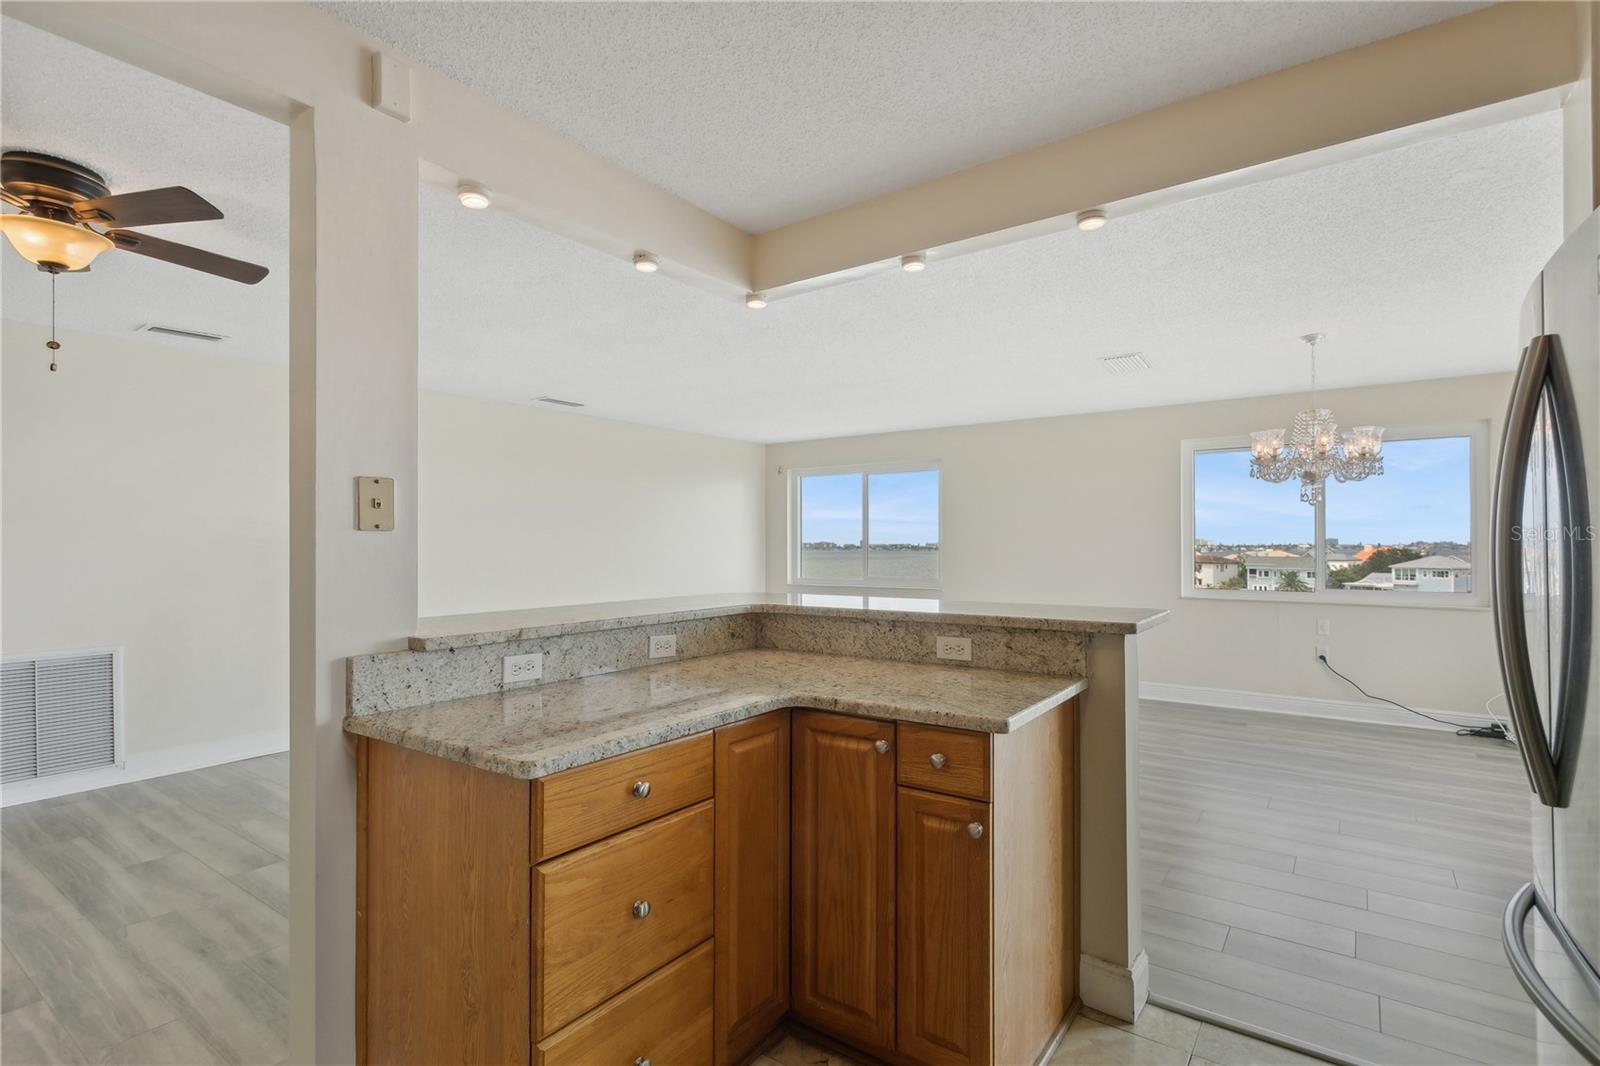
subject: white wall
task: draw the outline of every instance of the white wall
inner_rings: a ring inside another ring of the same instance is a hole
[[[288,746],[288,370],[190,345],[62,331],[61,371],[49,373],[41,327],[4,322],[3,470],[0,650],[7,656],[108,646],[123,647],[127,777],[176,770]],[[700,592],[747,591],[763,586],[763,446],[512,405],[423,392],[419,401],[419,477],[413,500],[400,487],[400,521],[418,524],[419,614],[438,614]]]
[[[419,497],[419,612],[422,616],[684,594],[751,591],[763,587],[763,446],[516,405],[424,392],[420,395]]]
[[[3,652],[7,656],[112,646],[124,649],[125,748],[130,775],[175,770],[288,746],[287,369],[137,340],[62,332],[61,370],[49,373],[43,328],[6,321],[3,328]]]
[[[1425,609],[1333,604],[1224,602],[1180,598],[1180,442],[1286,424],[1305,397],[1290,395],[775,445],[769,449],[767,483],[767,588],[786,587],[787,494],[776,468],[909,459],[942,461],[945,527],[942,533],[943,594],[950,598],[1171,608],[1171,620],[1142,638],[1141,673],[1146,682],[1325,700],[1361,700],[1317,664],[1312,651],[1317,642],[1330,644],[1330,658],[1370,690],[1419,707],[1482,713],[1483,701],[1501,689],[1488,609]],[[1326,402],[1345,422],[1399,427],[1490,420],[1489,455],[1494,456],[1511,379],[1509,373],[1322,393]],[[1331,638],[1316,637],[1318,618],[1332,621]],[[1489,471],[1478,470],[1479,488],[1487,493]]]

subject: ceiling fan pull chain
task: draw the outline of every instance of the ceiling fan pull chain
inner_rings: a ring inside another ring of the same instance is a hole
[[[58,366],[55,353],[60,349],[61,345],[56,339],[56,282],[57,276],[56,272],[51,272],[51,336],[45,347],[52,353],[49,368],[50,372],[57,372]]]

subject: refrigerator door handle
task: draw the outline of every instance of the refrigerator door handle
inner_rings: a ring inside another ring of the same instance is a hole
[[[1526,487],[1527,464],[1534,443],[1533,435],[1549,365],[1551,337],[1538,336],[1525,351],[1506,416],[1492,508],[1492,593],[1495,631],[1510,714],[1528,775],[1541,804],[1558,806],[1559,789],[1556,765],[1540,715],[1522,603],[1521,540],[1516,536]]]
[[[1532,882],[1526,884],[1513,895],[1505,911],[1502,936],[1508,959],[1515,975],[1537,1008],[1562,1035],[1594,1066],[1600,1066],[1600,1037],[1585,1028],[1553,991],[1536,968],[1525,940],[1526,919],[1530,911],[1536,908],[1563,950],[1593,994],[1600,996],[1600,977]]]

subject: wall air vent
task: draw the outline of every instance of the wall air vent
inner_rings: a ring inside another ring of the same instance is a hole
[[[226,335],[205,331],[188,329],[157,324],[147,324],[139,327],[139,331],[160,335],[215,343],[229,339]]]
[[[113,650],[4,660],[0,692],[0,781],[7,783],[117,764],[120,754],[120,716],[119,653]]]
[[[580,408],[586,405],[581,402],[562,399],[550,396],[540,396],[535,398],[536,402],[571,408]]]
[[[1111,376],[1124,377],[1137,375],[1151,369],[1151,364],[1140,351],[1103,357],[1099,360],[1106,372]]]

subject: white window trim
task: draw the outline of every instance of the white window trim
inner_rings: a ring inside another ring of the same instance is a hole
[[[788,585],[797,589],[883,589],[937,591],[941,589],[945,539],[946,486],[940,462],[936,460],[869,463],[788,469],[787,473],[788,513]],[[918,581],[866,577],[866,539],[870,521],[868,475],[913,472],[935,471],[939,478],[939,549],[933,584]],[[835,475],[840,474],[862,474],[862,503],[863,577],[859,579],[833,579],[826,581],[803,579],[801,575],[801,547],[800,482],[803,477]]]
[[[1179,598],[1189,599],[1286,604],[1340,604],[1406,608],[1487,610],[1489,606],[1489,552],[1488,537],[1490,497],[1487,419],[1464,422],[1421,425],[1385,430],[1385,442],[1450,437],[1470,437],[1471,542],[1473,549],[1472,570],[1473,591],[1469,594],[1409,591],[1402,598],[1391,592],[1324,588],[1327,570],[1325,539],[1325,507],[1316,507],[1313,534],[1316,580],[1312,593],[1266,592],[1246,589],[1234,590],[1193,588],[1194,494],[1194,458],[1197,452],[1247,449],[1251,442],[1248,434],[1181,441]]]

